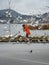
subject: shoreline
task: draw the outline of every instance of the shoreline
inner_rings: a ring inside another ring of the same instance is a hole
[[[33,37],[29,37],[27,38],[23,36],[19,35],[15,37],[11,36],[13,37],[10,36],[6,37],[0,37],[0,42],[23,42],[27,43],[28,42],[33,43],[31,42],[36,43],[49,43],[49,37],[47,36],[43,36],[37,37],[39,36],[34,37],[36,36]]]

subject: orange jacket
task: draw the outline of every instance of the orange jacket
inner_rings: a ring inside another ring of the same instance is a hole
[[[26,24],[23,28],[23,31],[27,32],[25,33],[29,35],[30,35],[30,30]]]

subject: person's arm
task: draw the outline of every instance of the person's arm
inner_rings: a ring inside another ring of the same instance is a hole
[[[26,31],[25,27],[24,29],[23,27],[23,31]]]

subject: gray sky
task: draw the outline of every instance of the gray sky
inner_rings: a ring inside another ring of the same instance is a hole
[[[48,11],[49,11],[49,9],[45,7],[49,6],[49,0],[11,0],[11,4],[10,5],[11,9],[12,9],[20,13],[29,15],[30,14],[35,14],[42,13]],[[9,8],[9,5],[8,0],[0,0],[0,9],[4,9]]]

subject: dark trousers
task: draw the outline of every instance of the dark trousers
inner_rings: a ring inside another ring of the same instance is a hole
[[[28,34],[26,34],[27,39],[28,38]]]

